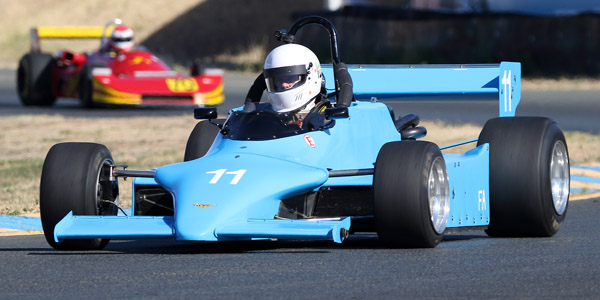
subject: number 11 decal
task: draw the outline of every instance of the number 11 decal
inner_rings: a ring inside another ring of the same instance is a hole
[[[234,185],[238,183],[247,170],[243,169],[239,169],[241,170],[227,172],[227,169],[217,169],[219,170],[209,171],[205,173],[208,174],[215,174],[211,180],[210,179],[209,184],[216,184],[224,174],[228,174],[235,175],[231,181],[228,183]]]

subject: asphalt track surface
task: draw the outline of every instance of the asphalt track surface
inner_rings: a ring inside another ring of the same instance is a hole
[[[425,299],[438,298],[461,299],[598,299],[600,295],[600,238],[597,230],[600,211],[600,199],[570,202],[566,220],[560,231],[552,238],[489,238],[481,231],[447,235],[435,249],[387,249],[380,244],[374,235],[352,236],[341,245],[325,242],[278,241],[235,243],[186,243],[167,240],[112,241],[104,251],[63,252],[50,249],[42,235],[0,237],[0,281],[0,298],[5,299],[257,299]]]
[[[373,235],[355,235],[340,245],[327,242],[273,241],[245,243],[195,243],[166,240],[112,241],[105,250],[86,252],[59,252],[49,247],[42,235],[0,236],[0,299],[39,299],[44,298],[79,299],[233,299],[315,299],[334,298],[338,299],[509,298],[569,298],[600,299],[600,235],[597,230],[600,211],[600,198],[570,202],[568,215],[562,229],[553,238],[488,238],[483,231],[449,234],[436,249],[385,249]],[[522,115],[526,108],[556,119],[564,129],[599,132],[599,105],[593,105],[596,93],[581,91],[524,93],[523,100],[517,114]],[[76,116],[87,115],[91,116],[173,115],[192,116],[188,109],[136,109],[87,111],[79,108],[77,102],[61,99],[54,108],[26,108],[19,105],[14,88],[14,71],[0,71],[0,115],[57,113]],[[468,112],[458,103],[408,103],[393,104],[396,112],[417,112],[424,120],[467,121],[483,124],[487,118],[495,116],[497,104],[470,102]],[[226,77],[226,95],[229,108],[240,105],[247,89],[253,78],[247,75],[231,74]],[[561,104],[566,96],[570,99],[568,109]],[[220,114],[229,109],[221,106]],[[426,105],[427,109],[422,112],[420,105]]]

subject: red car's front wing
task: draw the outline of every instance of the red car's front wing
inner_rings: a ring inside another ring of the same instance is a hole
[[[220,104],[224,101],[223,88],[223,77],[222,72],[217,72],[213,73],[208,73],[197,76],[154,76],[150,75],[130,76],[120,77],[112,75],[94,75],[93,82],[93,93],[92,97],[93,101],[99,103],[123,105],[198,105],[202,106],[207,105],[211,106]]]

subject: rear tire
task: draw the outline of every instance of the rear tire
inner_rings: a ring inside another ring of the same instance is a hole
[[[200,120],[195,126],[188,139],[184,155],[184,161],[188,161],[196,159],[204,156],[208,151],[212,145],[220,129],[206,120]],[[221,119],[217,119],[215,123],[223,124],[225,120]]]
[[[539,117],[505,117],[488,120],[479,136],[478,145],[490,143],[490,223],[486,234],[492,236],[510,236],[543,237],[553,236],[560,228],[565,218],[568,206],[570,172],[567,143],[561,130],[553,119]]]
[[[54,241],[54,229],[57,223],[61,220],[71,211],[76,215],[116,215],[118,199],[118,182],[108,180],[108,165],[114,164],[111,154],[105,146],[91,143],[61,143],[53,146],[49,151],[44,162],[41,179],[40,190],[40,209],[42,225],[47,242],[55,249],[64,250],[95,250],[104,248],[108,243],[109,239],[67,239],[59,243]]]
[[[53,93],[52,84],[52,67],[54,60],[50,54],[42,53],[27,53],[20,59],[17,74],[17,89],[22,104],[26,106],[52,106],[56,99]]]
[[[429,142],[419,141],[388,142],[381,149],[378,155],[376,163],[373,182],[374,196],[374,211],[376,228],[379,238],[387,247],[433,248],[441,241],[449,215],[449,186],[444,159],[437,145]]]

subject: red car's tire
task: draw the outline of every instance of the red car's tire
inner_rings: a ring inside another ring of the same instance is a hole
[[[93,82],[92,69],[89,65],[85,65],[82,69],[80,74],[79,91],[79,98],[81,105],[85,108],[93,108],[96,106],[93,100]]]
[[[51,106],[55,102],[56,98],[53,92],[52,85],[52,66],[54,63],[54,59],[50,54],[42,53],[27,53],[20,59],[17,72],[17,90],[22,104],[26,106]]]

